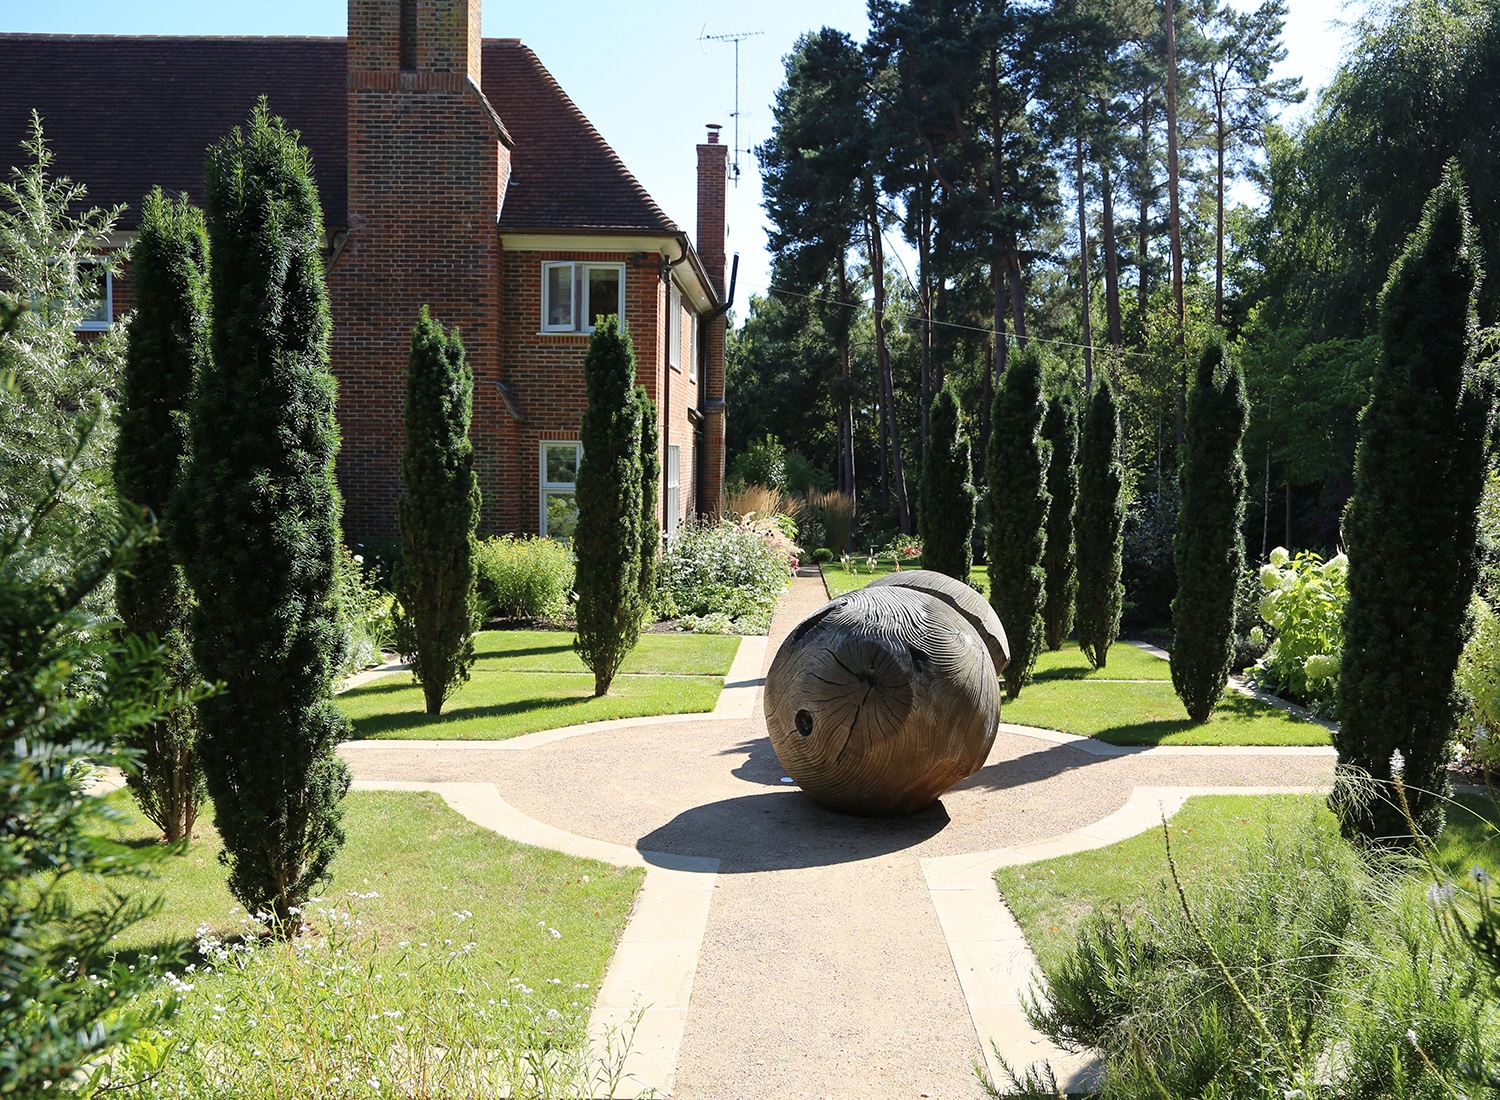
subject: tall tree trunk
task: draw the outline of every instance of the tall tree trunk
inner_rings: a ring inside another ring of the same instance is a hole
[[[1083,348],[1085,369],[1085,394],[1091,394],[1093,385],[1093,366],[1091,324],[1091,283],[1089,267],[1089,247],[1086,217],[1086,191],[1084,167],[1084,141],[1081,133],[1076,136],[1076,178],[1080,265]]]
[[[1164,0],[1167,63],[1166,88],[1169,206],[1169,236],[1171,255],[1175,321],[1174,345],[1178,348],[1176,443],[1180,448],[1184,441],[1186,404],[1187,368],[1184,345],[1185,337],[1185,310],[1179,191],[1179,171],[1177,125],[1177,59],[1173,0]]]
[[[997,222],[1002,200],[1004,170],[1000,132],[998,63],[995,51],[991,51],[989,62],[990,94],[990,122],[992,143],[991,156],[991,210]],[[1002,244],[1002,231],[997,223],[992,229],[992,250],[991,274],[993,293],[993,329],[998,335],[1004,328],[1005,305],[1003,291],[1007,256]],[[997,364],[1000,374],[1004,371],[1004,354],[997,350]]]
[[[840,489],[852,496],[856,494],[855,477],[853,423],[853,396],[850,334],[852,326],[846,324],[842,326],[839,351],[844,393],[840,413],[840,445],[842,452],[840,464]],[[846,256],[841,255],[838,262],[839,303],[847,303],[849,299]],[[838,308],[850,310],[852,306],[842,305]]]
[[[1224,215],[1225,187],[1225,163],[1226,129],[1222,96],[1219,96],[1216,105],[1216,249],[1215,272],[1215,324],[1220,327],[1223,323]]]
[[[1142,90],[1142,104],[1140,124],[1141,156],[1138,172],[1139,209],[1137,231],[1138,243],[1137,247],[1138,277],[1137,291],[1138,305],[1137,323],[1143,333],[1145,327],[1149,293],[1148,276],[1149,263],[1148,256],[1150,224],[1150,205],[1151,181],[1149,142],[1150,135],[1149,122],[1150,117],[1149,88]]]
[[[1100,158],[1102,215],[1102,245],[1103,249],[1108,337],[1111,346],[1118,348],[1122,345],[1122,330],[1119,282],[1119,265],[1114,214],[1110,162],[1113,154],[1107,154]]]
[[[925,461],[930,434],[929,415],[933,389],[931,378],[931,336],[932,281],[930,236],[932,229],[931,198],[929,181],[925,179],[920,183],[918,231],[918,292],[921,315],[920,344],[921,442],[919,460]]]
[[[946,378],[946,358],[949,341],[943,338],[936,324],[947,315],[946,300],[946,284],[947,260],[944,235],[937,235],[933,250],[932,309],[930,315],[934,321],[931,339],[933,360],[932,369],[933,373],[932,384],[934,393],[941,391]]]
[[[983,397],[980,413],[980,453],[987,456],[990,434],[990,418],[994,395],[995,357],[996,342],[1003,338],[997,333],[994,340],[985,347],[985,361]],[[982,465],[975,469],[983,469]]]
[[[896,493],[900,528],[903,534],[911,534],[911,516],[904,474],[899,425],[896,415],[892,373],[884,326],[884,310],[885,298],[883,240],[880,227],[877,201],[872,195],[867,220],[869,252],[874,287],[873,306],[877,360],[883,391],[890,446],[890,474]]]
[[[877,412],[879,421],[878,444],[879,480],[879,493],[882,512],[889,506],[890,492],[888,456],[889,450],[889,435],[888,402],[886,398],[883,383],[883,373],[879,365],[879,356],[877,351],[876,387],[877,391]]]
[[[1018,348],[1024,348],[1028,340],[1024,314],[1024,289],[1019,248],[1016,242],[1012,240],[1008,258],[1008,274],[1010,290],[1012,316]]]

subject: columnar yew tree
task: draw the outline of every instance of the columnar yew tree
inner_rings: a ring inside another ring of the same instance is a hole
[[[1078,488],[1076,457],[1078,441],[1078,411],[1072,391],[1068,390],[1049,399],[1041,434],[1052,450],[1048,473],[1048,490],[1051,497],[1043,565],[1046,577],[1044,620],[1045,643],[1050,650],[1060,650],[1072,630],[1077,586],[1077,554],[1074,537],[1074,517]]]
[[[182,476],[187,450],[187,410],[196,376],[207,359],[208,244],[201,212],[185,201],[170,202],[158,188],[146,197],[130,270],[136,301],[129,325],[114,465],[116,491],[131,510],[157,522],[163,533],[170,524],[170,501]],[[137,751],[137,770],[128,774],[129,785],[144,814],[172,841],[191,836],[204,787],[196,746],[198,727],[195,707],[185,706],[132,731],[130,747]],[[126,633],[156,639],[164,645],[169,679],[185,690],[197,683],[189,636],[191,594],[165,540],[146,542],[117,580],[116,599]]]
[[[1188,402],[1185,429],[1185,452],[1179,474],[1180,504],[1173,545],[1178,587],[1172,606],[1173,636],[1171,670],[1174,687],[1194,723],[1207,720],[1223,694],[1234,650],[1235,595],[1244,563],[1242,536],[1246,474],[1240,448],[1248,411],[1239,364],[1227,360],[1221,342],[1212,339],[1203,349]]]
[[[575,481],[578,521],[573,540],[576,561],[577,627],[576,650],[595,676],[595,696],[605,695],[619,666],[638,640],[642,610],[641,581],[642,499],[642,411],[634,389],[636,366],[632,342],[613,315],[596,324],[585,360],[587,399],[580,435],[583,453]]]
[[[1118,634],[1123,596],[1121,580],[1124,510],[1122,497],[1123,469],[1118,457],[1119,418],[1109,379],[1101,379],[1089,401],[1080,446],[1080,474],[1075,526],[1078,579],[1074,628],[1082,651],[1096,669],[1106,667],[1108,650]]]
[[[1361,416],[1354,491],[1343,521],[1349,564],[1344,648],[1338,694],[1338,779],[1332,801],[1346,832],[1372,839],[1398,837],[1411,833],[1392,797],[1361,798],[1350,780],[1361,771],[1382,782],[1390,780],[1397,751],[1414,822],[1430,836],[1440,829],[1451,733],[1453,676],[1465,639],[1465,614],[1475,578],[1476,509],[1481,495],[1492,394],[1475,364],[1476,298],[1480,275],[1478,251],[1461,181],[1451,164],[1425,204],[1420,224],[1394,265],[1380,297],[1381,356],[1374,373],[1371,399]]]
[[[438,715],[445,700],[467,679],[474,660],[473,633],[479,623],[473,559],[480,498],[469,434],[473,381],[458,330],[446,331],[424,305],[413,333],[408,365],[402,469],[403,492],[397,507],[403,554],[395,581],[402,612],[398,619],[398,648],[410,659],[415,679],[422,685],[427,714]]]
[[[272,118],[262,100],[243,132],[239,128],[209,151],[205,183],[211,256],[211,363],[200,375],[192,407],[190,465],[175,508],[173,531],[198,603],[193,620],[194,650],[202,676],[224,688],[200,706],[202,759],[234,896],[252,913],[269,913],[282,929],[327,872],[344,836],[339,823],[350,776],[334,750],[348,728],[330,697],[343,642],[334,600],[339,504],[332,471],[338,439],[333,417],[335,386],[328,369],[329,316],[321,256],[324,230],[309,155],[280,118]]]
[[[1045,412],[1041,391],[1041,358],[1034,346],[1027,347],[1009,365],[994,400],[987,465],[988,485],[986,496],[990,525],[988,544],[990,600],[1005,629],[1011,646],[1011,660],[1003,674],[1008,698],[1016,698],[1029,678],[1043,639],[1043,613],[1046,579],[1043,565],[1050,498],[1046,486],[1050,446],[1039,434]]]
[[[641,415],[641,504],[641,553],[639,587],[643,610],[651,605],[654,596],[661,528],[657,518],[658,487],[661,480],[660,449],[661,445],[657,409],[644,386],[635,387],[635,399]]]
[[[972,539],[976,509],[976,492],[971,482],[972,474],[969,441],[962,424],[962,411],[952,380],[945,383],[932,402],[928,446],[923,468],[918,521],[918,528],[923,550],[923,568],[939,571],[967,584],[972,564]]]

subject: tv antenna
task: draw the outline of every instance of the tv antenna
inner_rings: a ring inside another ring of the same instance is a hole
[[[716,42],[733,41],[735,53],[735,90],[734,109],[730,116],[734,119],[733,159],[730,171],[730,177],[737,187],[741,172],[739,159],[742,151],[740,143],[740,132],[739,123],[744,114],[740,109],[739,100],[739,45],[742,40],[763,35],[762,30],[744,31],[712,35],[706,35],[706,24],[704,24],[699,37],[700,42],[711,41]]]

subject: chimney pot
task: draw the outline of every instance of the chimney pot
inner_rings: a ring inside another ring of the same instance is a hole
[[[707,124],[707,143],[712,144],[719,144],[719,132],[721,128],[721,124]]]

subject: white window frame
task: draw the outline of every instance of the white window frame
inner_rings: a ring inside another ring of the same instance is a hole
[[[86,319],[80,321],[74,331],[106,331],[111,328],[114,319],[112,294],[113,271],[107,264],[97,263],[101,269],[96,289],[103,292],[97,301],[102,301],[104,318],[102,320]],[[86,266],[96,266],[94,262]]]
[[[682,317],[681,294],[676,282],[672,282],[669,287],[667,317],[667,360],[669,367],[682,370]]]
[[[613,311],[621,320],[624,328],[626,287],[626,265],[621,263],[571,261],[548,261],[541,264],[541,333],[590,334],[593,330],[593,324],[584,325],[581,320],[593,311],[585,309],[589,270],[613,270],[618,276],[618,300]],[[565,325],[549,324],[549,276],[552,271],[560,268],[571,268],[572,298],[572,313],[570,322]]]
[[[690,323],[689,330],[689,349],[687,357],[689,380],[696,382],[698,375],[699,335],[699,314],[695,311],[689,310]]]
[[[558,439],[541,440],[539,448],[539,531],[541,535],[548,536],[547,522],[548,510],[547,505],[549,496],[570,493],[576,494],[576,482],[552,482],[547,479],[547,448],[571,445],[576,448],[577,462],[581,464],[583,453],[581,442],[576,440]]]
[[[665,478],[664,505],[665,533],[668,540],[674,537],[678,529],[681,504],[680,491],[681,448],[680,444],[668,444],[667,451]]]

